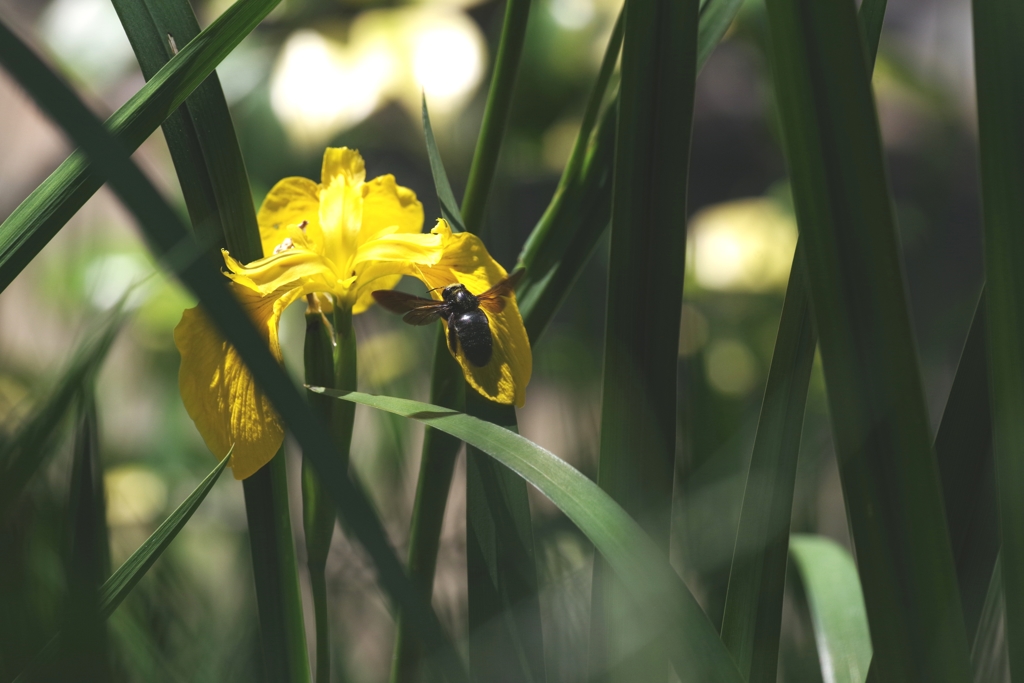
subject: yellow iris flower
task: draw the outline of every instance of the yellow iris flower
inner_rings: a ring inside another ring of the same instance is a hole
[[[359,314],[373,304],[372,291],[394,288],[404,274],[416,277],[432,289],[459,282],[478,295],[506,277],[506,272],[488,253],[479,238],[467,233],[454,234],[442,219],[429,234],[422,233],[423,210],[413,191],[397,185],[393,176],[385,175],[366,182],[364,161],[356,150],[329,147],[325,152],[320,183],[294,176],[278,182],[265,199],[258,214],[264,258],[242,265],[225,250],[223,254],[233,292],[265,338],[276,358],[282,360],[278,331],[281,313],[289,304],[313,294],[326,309],[332,305]],[[268,399],[261,393],[237,352],[225,341],[199,307],[186,310],[173,335],[182,358],[178,385],[187,411],[211,451],[219,456],[234,448],[230,465],[237,480],[249,477],[270,460],[282,445],[284,430]],[[532,357],[525,329],[513,295],[501,313],[488,315],[494,343],[493,358],[484,368],[469,363],[460,349],[455,355],[472,387],[493,401],[522,406],[532,370]]]

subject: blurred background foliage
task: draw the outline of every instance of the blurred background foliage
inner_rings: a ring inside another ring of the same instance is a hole
[[[766,58],[764,6],[751,0],[698,77],[687,213],[691,216],[680,346],[681,439],[672,559],[717,626],[720,621],[746,469],[797,234],[779,141]],[[438,143],[456,192],[461,197],[483,109],[486,83],[500,28],[504,3],[493,0],[285,0],[218,68],[257,200],[279,179],[293,174],[317,178],[324,145],[360,148],[372,176],[391,173],[418,193],[430,223],[439,212],[422,137],[419,92],[426,91]],[[0,296],[0,439],[10,439],[22,417],[45,396],[90,323],[125,295],[133,314],[105,361],[96,388],[112,564],[118,566],[210,469],[212,461],[180,402],[171,330],[191,300],[179,286],[159,274],[118,201],[104,188]],[[941,414],[983,277],[968,0],[905,0],[888,8],[874,84],[901,236],[915,330],[933,427]],[[137,681],[255,681],[262,677],[242,488],[226,478],[110,621],[117,679]],[[615,0],[535,0],[509,127],[482,234],[493,254],[509,269],[551,196],[571,146],[620,3]],[[44,471],[0,528],[0,586],[25,586],[25,591],[0,591],[0,680],[9,680],[55,631],[66,586],[68,482],[71,475],[72,425],[66,419]],[[592,477],[596,474],[607,248],[600,248],[535,350],[535,371],[519,430]],[[109,0],[0,0],[0,13],[68,75],[97,113],[106,116],[144,84],[130,46]],[[549,678],[566,683],[585,679],[592,548],[546,499],[533,498]],[[393,623],[362,549],[337,534],[327,567],[337,681],[383,681],[389,671]],[[401,553],[406,543],[423,430],[400,418],[359,408],[351,457]],[[64,137],[0,71],[0,220],[71,151]],[[850,546],[829,427],[822,375],[816,363],[808,398],[793,515],[793,532],[819,532]],[[426,400],[435,330],[405,327],[394,317],[375,311],[356,320],[362,390]],[[443,533],[434,602],[456,639],[466,633],[463,473],[460,462]],[[820,680],[805,606],[787,597],[779,680]],[[184,214],[184,206],[162,133],[154,134],[134,156]],[[288,367],[301,377],[303,314],[297,306],[287,313],[281,335]],[[204,27],[228,6],[226,0],[197,0],[193,5]],[[289,453],[294,506],[298,506],[298,458]]]

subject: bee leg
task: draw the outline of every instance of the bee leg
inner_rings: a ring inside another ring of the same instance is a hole
[[[457,355],[458,349],[458,339],[454,324],[450,321],[448,324],[448,346],[453,356]]]

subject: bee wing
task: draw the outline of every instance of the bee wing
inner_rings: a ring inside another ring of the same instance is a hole
[[[403,321],[411,325],[421,326],[429,324],[437,320],[441,316],[440,308],[440,304],[435,303],[431,303],[411,310],[403,316]]]
[[[425,325],[437,320],[440,315],[440,302],[415,296],[407,293],[391,290],[379,290],[372,292],[373,299],[384,308],[394,313],[405,314],[403,320],[407,323],[413,325]]]
[[[516,286],[525,273],[525,269],[521,268],[510,275],[482,294],[477,296],[480,306],[485,310],[492,313],[500,313],[504,308],[506,304],[506,298],[512,294]]]

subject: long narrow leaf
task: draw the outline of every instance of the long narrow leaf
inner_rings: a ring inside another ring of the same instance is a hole
[[[78,421],[73,452],[69,512],[69,525],[71,532],[71,550],[67,568],[68,594],[64,631],[69,634],[67,651],[60,661],[60,668],[68,679],[91,681],[110,680],[112,672],[106,622],[100,611],[99,588],[110,573],[110,554],[102,466],[99,460],[99,428],[93,386],[88,386],[80,396]]]
[[[316,392],[412,419],[452,435],[479,449],[516,473],[548,498],[589,538],[619,576],[646,618],[641,626],[648,637],[667,636],[677,673],[682,681],[710,683],[725,682],[738,683],[743,679],[711,624],[685,585],[672,569],[660,548],[622,508],[592,481],[555,455],[514,432],[471,416],[434,405],[397,398],[316,388],[310,388]]]
[[[626,0],[619,109],[612,192],[612,215],[605,333],[598,483],[636,519],[667,557],[671,515],[676,432],[678,340],[686,244],[686,192],[697,60],[698,0]],[[660,643],[637,640],[637,624],[623,597],[623,589],[597,560],[594,568],[590,655],[592,673],[610,672],[609,680],[656,680],[667,675],[667,660]]]
[[[787,292],[748,472],[726,598],[722,630],[723,638],[750,683],[775,681],[776,676],[791,513],[807,388],[817,340],[813,327],[802,247],[798,246],[794,255]],[[859,10],[858,17],[862,25],[867,53],[873,63],[884,14],[885,0],[865,0]]]
[[[852,558],[842,547],[827,538],[813,535],[794,534],[790,542],[790,553],[804,589],[811,614],[823,679],[832,683],[865,683],[872,656],[872,649],[863,597],[856,567]]]
[[[230,451],[196,488],[154,532],[103,584],[98,596],[98,611],[101,618],[107,620],[167,548],[201,504],[218,479],[230,458]],[[26,683],[36,679],[45,667],[60,659],[60,653],[65,646],[63,634],[58,633],[18,676],[15,683]]]
[[[420,469],[410,527],[408,566],[410,577],[422,594],[428,596],[432,595],[440,536],[457,454],[462,442],[446,434],[427,427],[424,434]],[[449,352],[444,330],[439,328],[436,338],[431,380],[430,399],[432,403],[456,410],[464,410],[466,384],[458,365]],[[446,171],[435,142],[425,97],[423,98],[422,114],[428,157],[442,214],[455,231],[465,231],[460,208],[454,197]],[[422,652],[407,618],[399,613],[390,683],[413,683],[420,680]]]
[[[208,77],[228,53],[277,5],[280,0],[238,0],[194,40],[189,43],[141,89],[108,119],[107,126],[127,150],[134,150],[173,112],[181,105],[192,91]],[[102,179],[92,171],[84,154],[76,152],[65,161],[0,224],[0,292],[6,287],[101,186]]]
[[[1003,591],[1002,570],[1001,563],[997,561],[994,567],[980,617],[972,648],[973,683],[1010,683],[1011,679],[1005,616],[1006,612],[1005,596]]]
[[[461,207],[466,229],[477,234],[482,227],[485,207],[489,196],[511,107],[511,103],[521,55],[526,35],[527,24],[532,0],[506,0],[506,9],[492,77],[480,130]]]
[[[722,630],[723,639],[749,683],[770,683],[775,681],[789,540],[789,531],[797,463],[807,392],[817,339],[813,326],[805,272],[799,247],[791,273],[759,420],[745,488],[729,580]]]
[[[27,483],[52,452],[62,432],[56,427],[74,404],[75,397],[93,380],[127,317],[119,305],[114,312],[101,321],[97,328],[90,333],[78,348],[67,367],[61,373],[59,382],[32,412],[24,420],[15,433],[0,449],[0,518],[4,518],[18,499]]]
[[[503,464],[493,460],[472,443],[467,442],[466,457],[467,475],[466,504],[470,674],[474,681],[512,680],[539,683],[545,680],[544,655],[532,524],[526,483]],[[490,402],[467,388],[466,413],[510,432],[518,432],[514,407]]]
[[[462,232],[466,230],[459,205],[455,198],[437,146],[429,115],[425,93],[422,98],[422,119],[428,156],[434,184],[442,215],[450,224],[455,232]]]
[[[992,450],[992,422],[986,342],[986,317],[983,297],[979,302],[961,356],[935,441],[935,451],[942,483],[948,529],[953,551],[967,634],[976,633],[999,550],[999,532],[995,477]]]
[[[768,0],[772,69],[801,236],[826,377],[830,410],[841,475],[870,622],[876,669],[880,681],[966,681],[970,673],[967,643],[908,312],[876,113],[865,67],[867,62],[854,6],[839,0]]]
[[[236,257],[248,262],[264,256],[247,176],[223,93],[215,73],[188,98],[170,127],[167,140],[199,243],[228,246]],[[303,683],[309,680],[309,665],[288,503],[286,471],[282,458],[243,482],[261,630],[264,660],[268,678]],[[187,0],[113,0],[145,75],[152,78],[173,55],[175,40],[190,41],[199,33],[198,23]]]
[[[1024,26],[1024,8],[1017,3],[988,0],[972,1],[980,158],[985,246],[987,328],[991,383],[993,447],[998,490],[1002,572],[1006,614],[1006,629],[1011,670],[1018,679],[1024,676],[1024,498],[1020,495],[1024,482],[1024,422],[1019,418],[1024,408],[1024,275],[1019,267],[1024,254],[1024,236],[1020,229],[1024,216],[1024,134],[1018,125],[1024,113],[1024,46],[1019,39]]]
[[[199,299],[228,342],[235,347],[285,423],[314,464],[345,521],[376,564],[382,586],[407,613],[424,643],[451,680],[466,680],[459,659],[432,609],[408,580],[366,495],[335,461],[330,437],[323,425],[308,410],[307,404],[273,356],[241,307],[230,294],[221,275],[205,263],[172,210],[131,161],[127,153],[64,83],[37,58],[4,24],[0,22],[0,61],[47,113],[52,116],[83,149],[120,198],[137,219],[152,250],[163,258],[171,257],[182,280]]]

